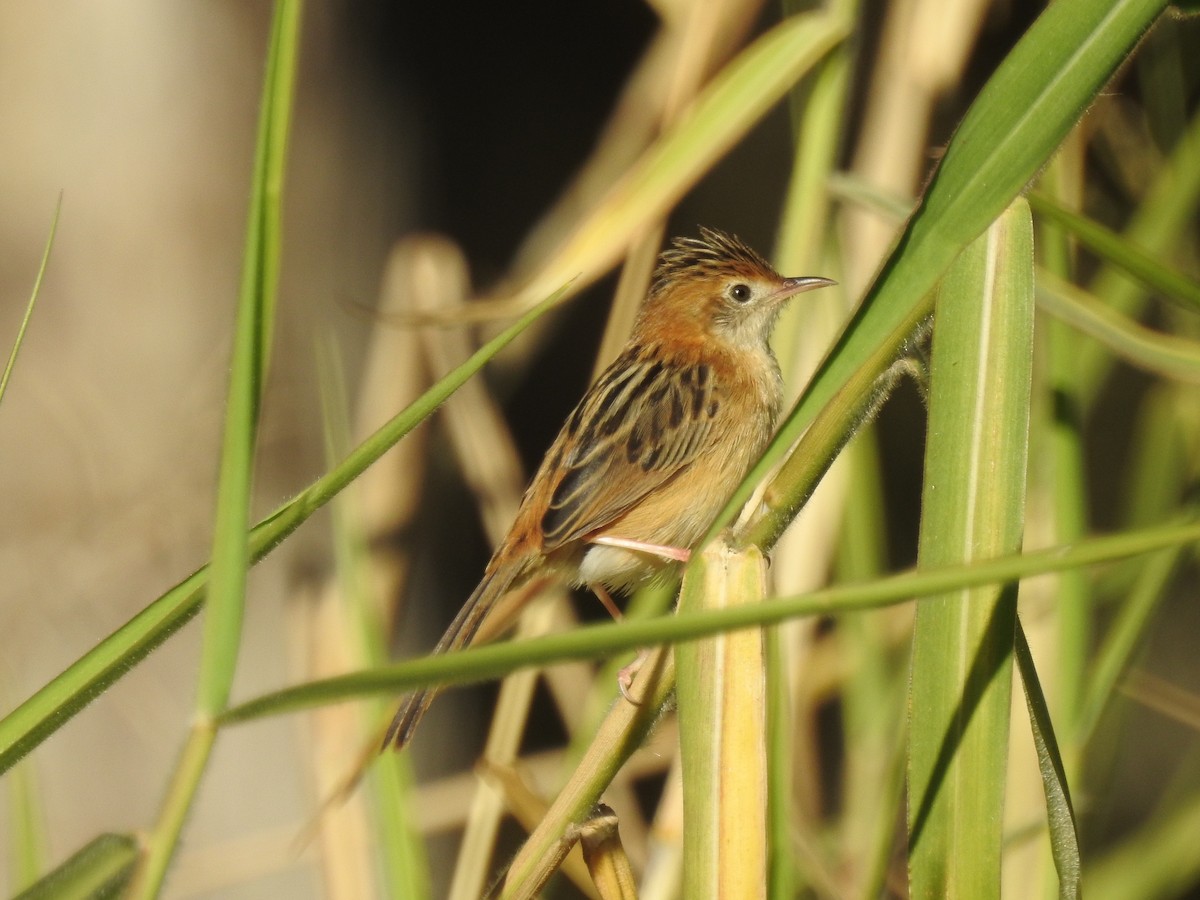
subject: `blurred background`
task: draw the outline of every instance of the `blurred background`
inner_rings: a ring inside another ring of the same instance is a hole
[[[7,711],[208,558],[222,416],[270,6],[267,2],[114,3],[0,4],[0,347],[12,345],[60,195],[63,209],[45,284],[0,417],[0,706]],[[684,2],[534,4],[308,3],[286,192],[283,278],[256,480],[256,518],[270,511],[326,470],[317,355],[337,346],[359,434],[401,407],[434,368],[383,312],[409,253],[467,262],[472,294],[490,294],[535,261],[555,235],[547,210],[583,208],[607,183],[576,180],[620,108],[632,126],[608,178],[658,130],[637,99],[668,113],[738,48],[781,17],[776,4],[725,3],[678,98],[629,80],[651,53],[666,53],[689,23]],[[975,92],[1041,9],[1036,3],[878,3],[863,5],[838,163],[886,193],[912,198]],[[26,773],[44,815],[45,859],[55,864],[102,831],[136,831],[152,824],[193,706],[200,634],[192,622],[33,753]],[[314,897],[335,895],[313,843],[297,852],[294,841],[323,792],[310,770],[311,722],[291,715],[222,732],[166,893],[172,897]],[[401,555],[393,584],[408,583],[411,606],[396,613],[395,653],[414,654],[428,649],[481,573],[490,545],[471,487],[451,461],[447,430],[438,416],[387,464],[406,488],[374,512],[375,540]],[[253,572],[235,700],[340,668],[321,654],[320,596],[333,564],[328,515],[320,514]],[[525,472],[531,471],[591,376],[619,275],[613,270],[497,361],[488,374]],[[793,158],[787,104],[771,112],[672,212],[666,234],[695,234],[697,223],[729,230],[772,255]],[[1167,782],[1192,783],[1200,771],[1195,729],[1135,704],[1114,738],[1092,841],[1101,846],[1159,802]],[[1150,128],[1135,64],[1090,114],[1095,178],[1088,209],[1117,227],[1175,137]],[[877,425],[891,568],[915,561],[924,414],[917,392],[904,385]],[[1125,369],[1106,388],[1113,400],[1090,426],[1089,457],[1095,471],[1091,531],[1113,525],[1126,499],[1105,484],[1130,453],[1122,424],[1145,379]],[[494,687],[448,697],[416,762],[423,779],[465,769],[477,753]],[[837,276],[847,289],[823,314],[837,328],[884,254],[898,223],[877,215],[847,214],[839,223],[843,270],[788,272]],[[1178,587],[1150,638],[1154,674],[1193,693],[1200,687],[1193,645],[1200,623],[1194,583]],[[1147,42],[1142,56],[1180,67],[1195,110],[1198,59],[1178,51],[1200,37],[1193,20]],[[837,732],[837,706],[823,707],[818,727]],[[813,780],[831,785],[839,773],[817,763]],[[453,851],[453,823],[442,823],[441,852]],[[809,560],[794,585],[824,577]],[[10,840],[0,817],[0,872]]]

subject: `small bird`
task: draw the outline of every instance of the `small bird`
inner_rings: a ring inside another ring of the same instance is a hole
[[[524,494],[515,522],[487,565],[484,576],[437,645],[435,654],[466,647],[503,595],[549,575],[590,587],[609,606],[607,590],[626,590],[687,557],[770,440],[782,401],[782,377],[767,340],[785,301],[799,293],[837,283],[822,277],[782,278],[764,258],[734,236],[702,227],[699,238],[677,238],[661,255],[627,345],[573,410]],[[390,724],[383,746],[405,747],[437,692],[430,687],[409,695]]]

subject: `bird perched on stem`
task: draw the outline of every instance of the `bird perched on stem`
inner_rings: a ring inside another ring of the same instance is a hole
[[[700,238],[679,238],[662,254],[627,345],[572,412],[526,491],[512,527],[492,557],[482,579],[435,648],[437,654],[467,646],[503,595],[549,575],[591,587],[609,606],[607,590],[623,590],[687,557],[770,440],[782,401],[782,378],[767,340],[785,301],[797,294],[836,283],[821,277],[784,278],[756,252],[732,235],[702,227]],[[429,687],[408,696],[388,729],[384,743],[404,748],[437,692]]]

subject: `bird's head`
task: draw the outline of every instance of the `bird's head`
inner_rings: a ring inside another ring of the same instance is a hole
[[[734,236],[702,226],[699,238],[676,238],[661,255],[652,280],[651,290],[639,316],[638,329],[658,331],[665,329],[681,338],[693,337],[723,340],[736,348],[754,349],[765,347],[772,328],[785,301],[796,294],[837,283],[822,277],[784,278],[758,253]]]

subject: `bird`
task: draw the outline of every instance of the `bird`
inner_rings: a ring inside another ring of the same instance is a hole
[[[701,226],[698,237],[677,237],[660,255],[627,344],[574,408],[527,488],[511,528],[490,559],[481,580],[434,649],[436,654],[467,647],[502,597],[535,581],[552,578],[591,588],[611,609],[610,590],[624,592],[686,560],[771,439],[783,399],[782,375],[768,341],[784,302],[801,293],[837,283],[825,277],[782,277],[765,258],[732,234]],[[427,687],[407,695],[386,732],[383,747],[405,748],[438,691]]]

